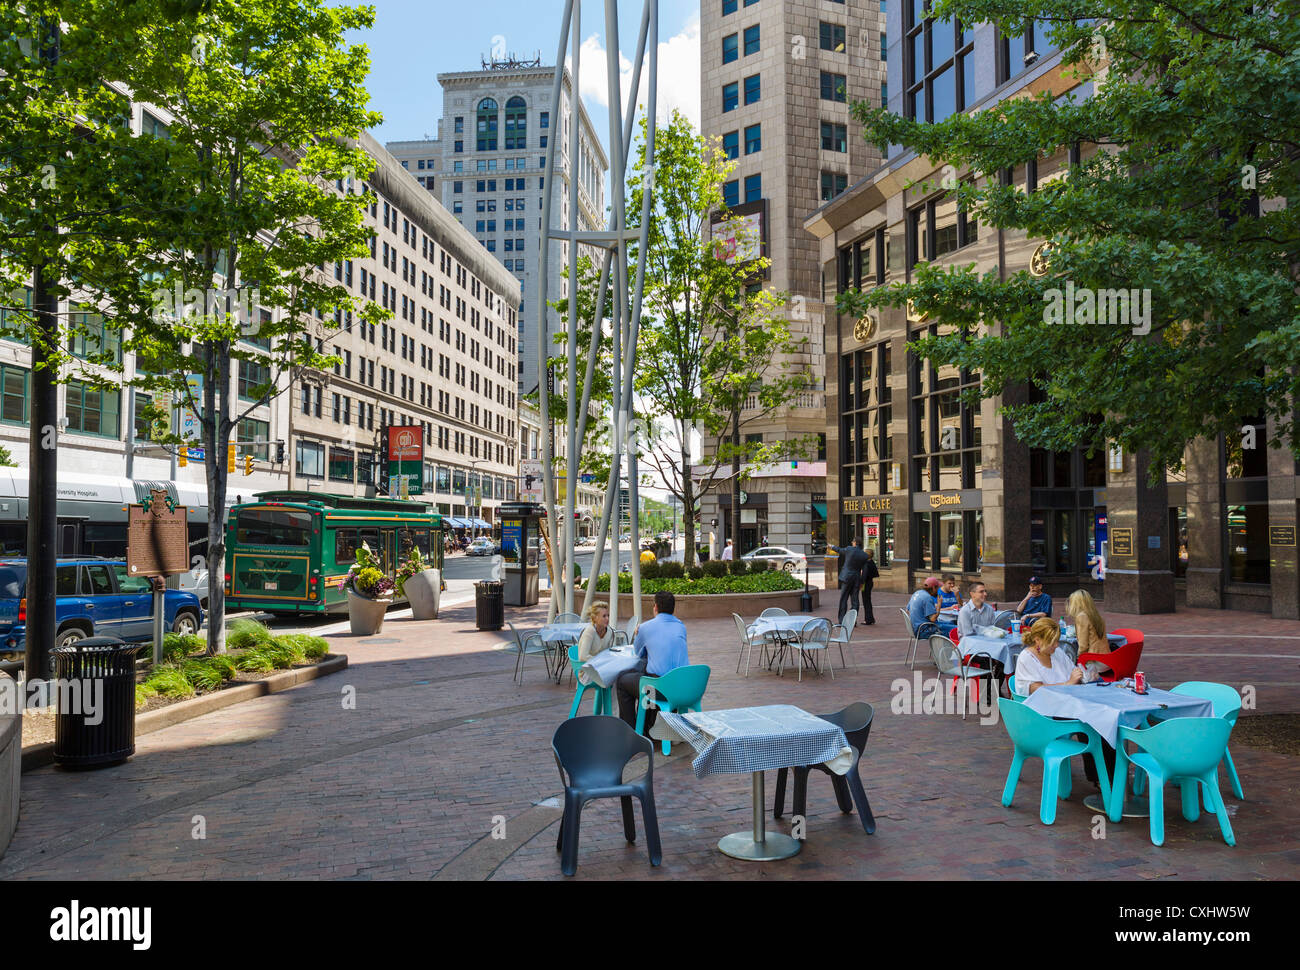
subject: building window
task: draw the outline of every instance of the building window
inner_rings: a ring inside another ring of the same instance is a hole
[[[734,33],[723,37],[722,44],[722,64],[730,63],[738,59],[739,55],[738,50],[738,35]]]
[[[840,152],[847,152],[847,125],[822,121],[821,126],[821,150]]]
[[[955,198],[950,194],[927,202],[908,213],[908,249],[910,265],[923,260],[928,261],[936,259],[978,241],[978,223],[963,210],[959,210]]]
[[[756,53],[760,50],[760,25],[754,25],[744,29],[744,54],[747,56]]]
[[[66,385],[66,415],[68,419],[68,430],[90,435],[117,437],[119,433],[119,413],[120,391],[107,391],[73,380]]]
[[[759,201],[762,197],[761,174],[754,174],[744,178],[744,200],[746,203]]]
[[[999,85],[1007,81],[1057,49],[1047,36],[1048,21],[1026,20],[1020,36],[1014,37],[1003,35],[999,32],[997,43],[996,71]]]
[[[32,319],[29,313],[23,310],[30,310],[32,302],[32,292],[30,288],[24,287],[10,293],[7,297],[0,297],[0,338],[11,340],[22,343],[30,343],[26,330]]]
[[[724,153],[728,159],[736,159],[739,155],[739,132],[735,131],[724,134],[722,141]]]
[[[7,364],[0,364],[0,421],[16,424],[28,424],[28,403],[29,371]]]
[[[518,96],[514,96],[507,101],[505,115],[505,150],[523,150],[527,148],[527,108],[524,99]]]
[[[299,441],[296,446],[296,474],[304,477],[323,478],[325,473],[325,448],[323,444]]]
[[[748,126],[745,130],[745,152],[747,155],[757,153],[762,149],[761,124],[756,125]]]
[[[840,424],[841,495],[849,497],[887,495],[890,490],[889,470],[893,455],[890,428],[892,419],[891,348],[888,342],[843,355],[840,366],[842,410]],[[862,518],[846,517],[842,520],[841,542],[848,542],[854,534],[863,539],[864,548],[874,548],[878,565],[883,568],[893,561],[893,518],[873,513]]]
[[[268,365],[255,361],[240,359],[238,363],[238,395],[241,400],[250,401],[258,401],[266,394],[272,382],[271,370]]]
[[[121,340],[120,332],[105,324],[103,317],[99,314],[87,312],[71,312],[68,318],[70,333],[68,348],[72,355],[82,359],[94,358],[96,362],[105,362],[120,363],[122,359]]]
[[[723,197],[724,205],[731,209],[739,204],[739,180],[731,180],[723,184]]]
[[[331,448],[329,462],[329,480],[334,481],[340,481],[352,483],[354,475],[354,455],[352,451],[335,448]]]
[[[909,353],[909,385],[911,397],[910,448],[912,463],[911,479],[917,492],[979,488],[982,463],[981,449],[982,441],[980,407],[963,401],[963,393],[977,396],[980,380],[976,372],[949,365],[937,366]],[[938,324],[924,324],[912,333],[913,339],[938,335]]]
[[[246,418],[239,421],[236,427],[236,440],[239,452],[246,454],[253,454],[257,460],[270,461],[270,422]]]
[[[840,53],[846,50],[845,25],[820,22],[819,26],[820,32],[820,49]]]
[[[454,122],[454,134],[462,134],[464,130],[464,117],[455,117]]]
[[[479,104],[477,110],[477,151],[496,151],[498,147],[499,105],[493,98],[484,98]]]
[[[744,79],[744,104],[748,105],[760,101],[761,77],[759,74],[755,74]]]
[[[723,86],[722,91],[722,109],[724,113],[729,112],[736,109],[738,105],[738,85],[735,81]]]
[[[919,3],[914,3],[909,14],[910,20],[905,37],[905,111],[907,116],[921,122],[939,122],[974,103],[974,30],[958,20],[940,21],[923,17]]]
[[[846,89],[846,75],[838,74],[822,71],[820,75],[820,96],[822,100],[844,103],[847,101]]]
[[[823,202],[831,200],[846,190],[847,186],[847,174],[822,171],[821,176],[821,198]]]
[[[722,0],[722,15],[724,16],[736,12],[737,8],[737,0]]]

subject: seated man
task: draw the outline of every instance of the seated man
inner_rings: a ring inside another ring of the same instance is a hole
[[[1051,616],[1052,610],[1052,598],[1044,592],[1041,578],[1035,575],[1029,579],[1029,591],[1025,597],[1016,607],[1016,612],[1020,613],[1020,618],[1028,624],[1032,624],[1035,620]]]
[[[995,614],[994,608],[986,602],[987,591],[984,582],[975,581],[968,587],[968,599],[959,612],[957,619],[958,636],[963,637],[974,634],[979,626],[992,626]]]
[[[939,607],[935,595],[941,584],[937,577],[930,577],[924,582],[922,587],[915,592],[909,600],[906,608],[914,630],[919,640],[924,641],[931,635],[940,631],[936,622]]]
[[[674,616],[675,598],[672,593],[661,591],[654,595],[654,616],[639,626],[634,642],[634,649],[640,660],[637,666],[621,674],[616,681],[619,715],[629,726],[635,728],[640,679],[643,675],[660,676],[689,663],[685,625]],[[651,709],[646,715],[645,730],[649,730],[657,715]]]

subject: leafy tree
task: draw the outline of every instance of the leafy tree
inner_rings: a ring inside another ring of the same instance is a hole
[[[762,463],[803,455],[812,443],[801,438],[772,444],[727,441],[723,436],[733,422],[733,411],[743,407],[740,429],[764,419],[809,385],[808,374],[783,369],[783,358],[805,349],[781,315],[787,303],[785,295],[760,288],[759,281],[770,263],[766,257],[729,261],[719,240],[734,231],[741,252],[750,244],[741,221],[726,213],[721,189],[733,168],[715,139],[700,137],[681,114],[675,111],[668,125],[656,129],[652,209],[635,385],[642,435],[639,452],[685,509],[686,565],[693,564],[695,551],[694,520],[700,495],[733,475],[732,464]],[[634,193],[628,223],[638,228],[646,179],[644,125],[636,170],[629,181]],[[691,467],[692,432],[717,445],[698,467]],[[715,213],[724,217],[711,226]]]
[[[1300,20],[1270,7],[1191,0],[935,0],[934,16],[996,22],[1008,34],[1022,34],[1027,17],[1046,21],[1070,74],[1094,85],[1090,95],[1053,101],[1049,93],[1006,101],[974,114],[958,114],[938,124],[920,124],[861,103],[853,109],[870,143],[903,145],[976,175],[956,188],[957,199],[983,223],[1051,241],[1048,274],[978,275],[972,267],[920,267],[911,285],[843,294],[839,309],[848,315],[909,300],[952,330],[914,345],[920,355],[980,371],[986,397],[1028,384],[1039,393],[1015,396],[1003,409],[1020,438],[1034,446],[1061,450],[1081,445],[1093,452],[1112,440],[1150,453],[1152,476],[1181,463],[1186,444],[1199,437],[1239,436],[1243,416],[1266,414],[1276,419],[1273,448],[1286,444],[1300,457],[1294,409],[1300,380],[1300,307],[1296,287],[1300,253],[1300,146],[1294,105],[1300,102]],[[1149,318],[1084,327],[1053,322],[1068,283],[1077,291],[1124,290],[1148,298]],[[1072,145],[1081,145],[1083,161],[1031,192],[999,184],[995,173]]]

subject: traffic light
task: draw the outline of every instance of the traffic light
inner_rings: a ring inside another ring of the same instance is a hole
[[[227,470],[228,474],[234,474],[236,470],[236,445],[232,443],[228,445],[228,455]]]
[[[244,475],[247,476],[253,474],[253,467],[254,457],[250,452],[244,456]]]
[[[178,452],[178,467],[187,467],[188,463],[188,447],[185,445],[180,445]]]
[[[285,462],[286,452],[286,447],[284,441],[276,441],[276,463],[279,464]]]

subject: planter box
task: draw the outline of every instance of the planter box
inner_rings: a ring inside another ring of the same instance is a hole
[[[417,620],[437,619],[439,611],[441,576],[439,569],[429,568],[406,580],[403,586],[405,596],[411,606],[413,618]]]
[[[374,600],[359,596],[350,589],[347,593],[351,631],[354,635],[368,636],[381,632],[387,608],[394,602],[391,598]]]
[[[800,601],[804,591],[800,589],[791,591],[697,595],[675,594],[675,616],[682,620],[691,619],[728,617],[735,613],[747,619],[757,616],[765,609],[773,607],[783,608],[790,613],[800,613]],[[646,619],[653,615],[654,595],[642,595],[641,616]],[[818,608],[820,589],[816,587],[809,587],[814,611]],[[620,615],[625,615],[624,604],[631,599],[630,594],[620,594]],[[608,592],[596,594],[608,601]]]

